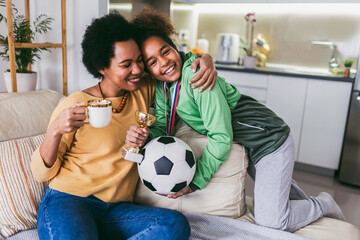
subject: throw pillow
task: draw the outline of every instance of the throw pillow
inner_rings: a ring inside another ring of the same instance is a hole
[[[1,118],[0,131],[0,141],[7,141],[13,139],[17,139],[26,137],[35,136],[45,133],[52,113],[62,96],[60,93],[50,90],[37,90],[39,91],[8,93],[0,94],[0,114]]]
[[[0,142],[0,227],[1,233],[4,237],[8,237],[19,231],[31,229],[37,227],[37,210],[48,183],[38,183],[33,177],[30,168],[31,155],[40,145],[44,139],[44,135],[35,136],[19,139]]]
[[[140,180],[134,197],[135,202],[143,205],[168,208],[180,211],[186,213],[200,213],[226,217],[237,218],[241,216],[245,210],[245,179],[248,162],[247,156],[243,146],[233,143],[231,149],[229,156],[226,162],[222,164],[207,186],[203,190],[199,190],[193,193],[185,195],[176,199],[170,199],[159,195],[149,190]],[[206,136],[198,133],[182,122],[175,135],[175,136],[181,139],[189,145],[195,154],[196,160],[200,157],[208,141]]]

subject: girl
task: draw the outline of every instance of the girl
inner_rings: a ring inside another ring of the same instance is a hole
[[[189,66],[197,57],[189,52],[186,56],[179,52],[170,37],[175,31],[169,19],[165,14],[161,14],[152,9],[148,8],[135,17],[132,21],[139,30],[137,41],[143,54],[143,58],[147,71],[155,78],[161,81],[156,82],[155,99],[155,114],[159,119],[151,129],[149,139],[165,134],[172,135],[174,122],[179,117],[196,131],[207,135],[209,141],[202,155],[197,162],[197,169],[192,183],[180,192],[167,196],[174,198],[204,188],[222,163],[226,160],[233,140],[246,147],[250,161],[249,175],[255,180],[254,200],[255,204],[255,220],[257,224],[280,230],[294,231],[324,216],[333,217],[344,221],[341,210],[328,193],[321,193],[316,197],[308,197],[295,183],[292,179],[292,175],[295,158],[295,146],[289,128],[284,121],[268,108],[250,97],[242,94],[233,86],[229,84],[219,76],[212,91],[206,91],[200,94],[192,89],[188,81],[194,74]],[[130,127],[125,141],[130,145],[135,146],[144,145],[148,133],[143,133],[135,126]]]

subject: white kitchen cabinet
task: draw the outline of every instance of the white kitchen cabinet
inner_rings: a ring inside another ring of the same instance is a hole
[[[352,83],[339,81],[310,79],[305,77],[283,76],[268,74],[249,73],[227,70],[219,70],[217,75],[225,77],[226,81],[234,85],[243,93],[252,97],[265,104],[287,123],[291,129],[291,133],[294,139],[296,150],[296,161],[310,165],[321,167],[331,170],[337,170],[339,163],[350,98]]]
[[[302,124],[305,102],[307,86],[307,79],[301,78],[269,75],[268,84],[268,89],[267,96],[266,105],[288,124],[289,128],[290,126],[292,136],[293,136],[296,148],[296,156],[298,156],[298,151],[299,147],[302,128]]]
[[[298,160],[299,162],[335,170],[338,169],[347,115],[352,84],[348,82],[328,81],[312,79],[308,79],[308,82],[302,129]]]
[[[237,87],[241,93],[252,97],[262,103],[266,103],[267,95],[268,75],[263,74],[249,73],[233,71],[222,70],[218,70],[218,76],[225,78],[227,82]]]

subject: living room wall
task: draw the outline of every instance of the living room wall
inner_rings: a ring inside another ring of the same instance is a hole
[[[107,2],[100,0],[67,0],[66,16],[67,26],[67,51],[68,73],[68,90],[69,94],[73,92],[95,84],[98,81],[88,74],[81,61],[81,42],[86,26],[90,24],[92,19],[104,14],[107,10]],[[33,71],[37,71],[39,75],[38,78],[37,89],[50,89],[58,91],[62,93],[62,61],[60,49],[52,49],[51,53],[44,52],[40,61],[37,61],[33,66]],[[38,38],[36,42],[48,42],[61,43],[61,17],[60,13],[61,1],[57,0],[47,1],[49,0],[38,0],[36,1],[30,1],[30,13],[31,21],[40,14],[46,14],[55,20],[52,26],[52,31]],[[9,68],[9,62],[0,59],[0,92],[6,92],[4,77],[2,73]],[[13,3],[19,11],[19,14],[24,14],[24,0],[13,0]],[[0,30],[1,35],[7,34],[7,29],[5,25],[1,25]],[[0,9],[1,13],[4,15],[6,14],[5,9]]]

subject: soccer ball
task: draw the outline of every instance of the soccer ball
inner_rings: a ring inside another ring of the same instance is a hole
[[[190,147],[180,139],[170,136],[163,136],[154,139],[151,141],[142,149],[143,159],[138,165],[139,176],[146,187],[155,192],[161,194],[173,194],[183,189],[191,183],[196,169],[195,157]]]

